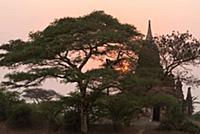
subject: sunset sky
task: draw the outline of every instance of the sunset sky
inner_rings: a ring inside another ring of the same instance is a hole
[[[123,23],[128,23],[136,26],[138,30],[144,34],[146,34],[147,27],[147,23],[149,19],[152,21],[152,29],[154,35],[158,35],[170,33],[174,30],[183,32],[189,30],[196,38],[200,38],[200,0],[0,0],[0,44],[4,43],[12,39],[20,38],[25,40],[28,38],[27,34],[31,31],[43,30],[52,21],[57,18],[65,17],[69,16],[74,17],[80,16],[88,14],[93,11],[98,10],[103,10],[107,13],[119,19]],[[0,75],[1,78],[4,71],[5,70],[1,70]],[[198,90],[194,90],[195,94],[200,94]],[[62,92],[66,92],[63,89]]]
[[[103,10],[107,13],[112,15],[117,18],[124,23],[129,23],[135,25],[141,33],[146,33],[147,20],[150,19],[152,20],[153,30],[154,34],[164,34],[169,33],[173,30],[185,31],[188,30],[192,33],[198,38],[200,35],[200,7],[200,0],[0,0],[0,19],[1,17],[0,26],[0,43],[3,43],[11,39],[20,38],[27,39],[27,34],[31,31],[43,30],[46,26],[56,18],[59,18],[69,16],[81,16],[89,13],[95,10]]]

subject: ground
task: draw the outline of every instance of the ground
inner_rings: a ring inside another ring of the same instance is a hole
[[[113,127],[107,126],[107,127],[105,126],[94,128],[90,130],[90,134],[123,134],[188,134],[178,131],[161,131],[155,130],[155,126],[157,125],[156,123],[150,126],[146,126],[142,128],[141,124],[139,124],[139,126],[132,127],[126,128],[117,132],[113,132]],[[6,128],[4,124],[0,124],[0,134],[77,134],[79,133],[75,133],[67,131],[50,131],[47,129],[35,129],[19,130],[15,130]]]

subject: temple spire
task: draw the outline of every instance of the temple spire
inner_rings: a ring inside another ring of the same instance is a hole
[[[151,41],[153,37],[152,34],[151,25],[151,21],[149,19],[148,24],[148,31],[146,36],[146,40],[150,41],[150,39]]]
[[[187,94],[186,100],[185,104],[186,102],[186,111],[189,116],[191,116],[193,112],[193,99],[191,93],[191,89],[189,86]]]

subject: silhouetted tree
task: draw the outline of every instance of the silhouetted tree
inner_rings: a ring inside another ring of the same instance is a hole
[[[23,97],[28,98],[26,99],[34,100],[34,102],[39,103],[54,100],[52,99],[57,99],[61,97],[61,95],[60,95],[56,92],[53,90],[46,90],[39,88],[34,88],[32,89],[27,89],[23,91],[24,95],[23,93]]]
[[[55,21],[42,31],[31,33],[29,41],[15,40],[1,46],[0,49],[5,52],[1,54],[0,65],[16,69],[20,68],[22,65],[26,65],[26,70],[22,71],[18,70],[12,73],[7,74],[6,76],[9,80],[3,83],[6,86],[10,88],[29,87],[39,86],[45,79],[54,78],[66,83],[76,83],[81,95],[81,133],[84,134],[88,133],[87,120],[87,89],[104,89],[112,86],[112,80],[117,80],[117,75],[116,70],[103,66],[108,58],[111,60],[119,60],[127,55],[126,52],[134,48],[134,42],[140,35],[134,26],[119,23],[118,20],[109,15],[108,15],[101,11],[97,11],[86,16],[75,18],[63,18]],[[92,67],[96,65],[96,69],[88,68],[85,66],[91,63],[92,60]],[[115,54],[119,55],[116,58]],[[98,59],[100,62],[96,63]]]
[[[0,89],[0,121],[4,121],[8,118],[10,109],[13,105],[23,102],[20,99],[20,94],[17,92],[11,92],[4,89]]]
[[[173,73],[174,70],[178,67],[182,67],[185,65],[195,65],[199,64],[200,58],[200,44],[199,40],[198,40],[192,36],[189,32],[183,33],[176,32],[172,32],[172,34],[165,35],[155,38],[155,42],[158,46],[161,59],[161,63],[164,69],[165,76],[166,76]]]

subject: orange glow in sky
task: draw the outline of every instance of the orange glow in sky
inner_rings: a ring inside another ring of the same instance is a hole
[[[132,24],[136,26],[142,33],[146,34],[147,24],[148,19],[152,19],[153,34],[164,34],[169,33],[173,30],[186,31],[188,30],[192,33],[198,38],[200,35],[200,15],[199,17],[200,10],[199,6],[200,2],[199,0],[0,0],[0,19],[1,17],[0,26],[0,44],[14,38],[20,38],[27,39],[27,34],[31,31],[43,30],[46,26],[56,18],[64,17],[69,16],[81,16],[89,13],[95,10],[103,10],[107,13],[112,15],[117,18],[122,22]]]

